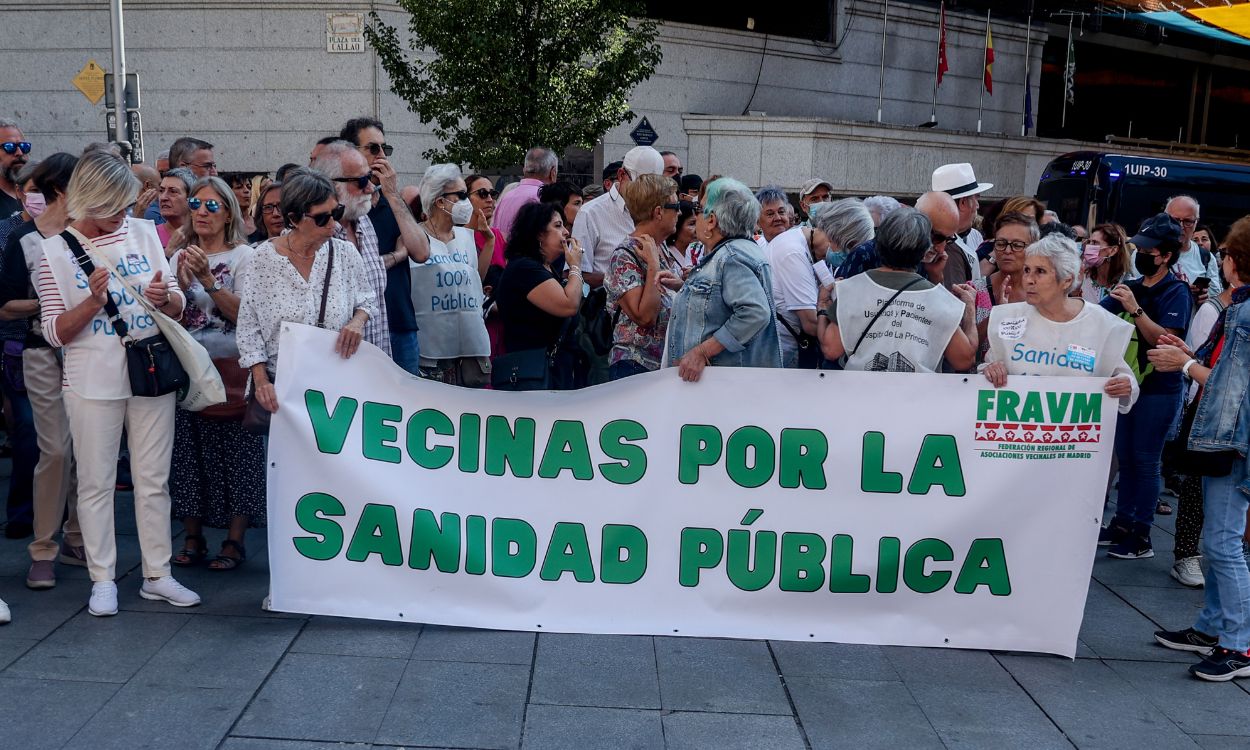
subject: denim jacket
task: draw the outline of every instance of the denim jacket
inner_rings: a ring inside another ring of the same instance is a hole
[[[690,273],[673,303],[668,326],[668,352],[670,365],[674,367],[684,354],[711,336],[723,345],[725,350],[710,361],[713,366],[781,367],[779,343],[775,325],[776,309],[772,297],[771,269],[759,246],[749,239],[738,238],[723,242],[711,252],[706,254]]]
[[[1242,303],[1230,307],[1226,314],[1224,341],[1222,352],[1204,387],[1191,430],[1189,445],[1191,449],[1201,451],[1216,451],[1235,450],[1246,459],[1250,437],[1250,304]],[[1250,495],[1250,477],[1239,487]]]

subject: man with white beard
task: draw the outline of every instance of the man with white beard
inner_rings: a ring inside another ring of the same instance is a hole
[[[335,182],[337,200],[345,210],[334,236],[353,244],[361,254],[365,267],[366,277],[378,300],[384,300],[387,280],[387,269],[407,259],[408,253],[402,247],[387,255],[379,254],[377,234],[368,216],[372,206],[372,195],[375,189],[370,179],[372,172],[364,157],[354,145],[346,141],[338,140],[324,146],[311,166]],[[364,339],[391,355],[389,322],[385,305],[380,303],[378,316],[370,318],[365,326]]]

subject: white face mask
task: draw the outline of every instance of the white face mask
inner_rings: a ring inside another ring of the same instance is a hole
[[[454,203],[449,211],[453,224],[460,226],[468,224],[472,219],[474,210],[472,203],[466,199]]]

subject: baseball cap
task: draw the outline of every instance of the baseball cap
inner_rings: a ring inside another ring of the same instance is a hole
[[[657,150],[649,146],[637,146],[627,152],[623,160],[622,166],[633,179],[647,174],[662,175],[664,170],[663,158]]]
[[[800,198],[805,197],[814,191],[818,187],[822,185],[832,192],[833,188],[832,184],[825,180],[818,178],[814,178],[805,182],[802,186],[799,192]]]
[[[1180,224],[1166,213],[1160,213],[1144,220],[1138,233],[1132,237],[1130,241],[1139,248],[1148,249],[1153,249],[1164,243],[1170,244],[1174,249],[1179,248],[1182,235],[1182,230]]]

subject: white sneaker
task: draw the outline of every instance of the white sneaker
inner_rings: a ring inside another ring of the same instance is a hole
[[[154,580],[145,578],[140,590],[140,596],[145,599],[165,601],[177,607],[190,607],[202,603],[199,595],[182,585],[171,576],[165,576]]]
[[[91,615],[99,617],[116,615],[118,611],[117,588],[115,581],[93,583],[91,595],[89,601],[88,610]]]
[[[8,624],[11,620],[11,614],[9,606],[2,600],[0,600],[0,624]]]
[[[1170,575],[1185,586],[1194,587],[1203,587],[1205,582],[1204,576],[1200,564],[1201,557],[1197,556],[1178,559],[1171,569]]]

